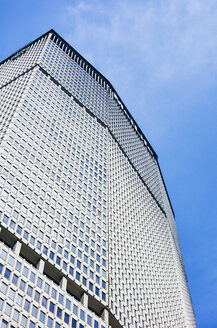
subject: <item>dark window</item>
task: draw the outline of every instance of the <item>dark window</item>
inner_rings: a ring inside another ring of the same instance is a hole
[[[50,302],[50,306],[49,309],[53,314],[54,310],[54,306],[55,306],[53,302]]]
[[[57,311],[57,315],[60,319],[62,315],[62,311],[58,306]]]
[[[18,279],[18,277],[15,273],[13,276],[12,283],[16,285],[17,285]]]
[[[10,278],[11,270],[10,270],[6,268],[4,276],[8,279]]]
[[[76,328],[77,324],[77,321],[74,319],[72,319],[72,328]]]
[[[69,315],[66,313],[65,312],[64,321],[65,323],[69,323]]]

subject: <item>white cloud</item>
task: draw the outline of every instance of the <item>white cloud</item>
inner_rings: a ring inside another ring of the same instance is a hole
[[[123,61],[125,56],[129,60],[139,61],[147,71],[156,74],[157,77],[167,80],[177,73],[181,75],[190,73],[200,65],[204,65],[208,62],[214,64],[217,42],[216,34],[217,26],[217,5],[216,1],[210,0],[204,1],[190,0],[128,1],[106,1],[94,0],[90,1],[76,1],[73,6],[67,6],[64,11],[74,28],[74,33],[67,37],[79,44],[83,45],[87,43],[92,45],[89,51],[89,56],[94,60],[97,54],[97,63],[99,58],[99,62],[110,63],[112,54],[119,53],[122,58],[118,61],[117,57],[113,62],[118,64]]]
[[[154,141],[169,132],[179,120],[180,124],[184,124],[189,114],[189,102],[194,102],[205,84],[213,83],[214,77],[217,73],[217,40],[216,36],[217,28],[217,0],[145,0],[112,0],[108,1],[98,0],[73,1],[64,8],[63,15],[67,31],[72,30],[65,37],[75,48],[109,79],[116,89],[129,109],[141,123],[140,125]],[[196,110],[192,104],[190,111]]]

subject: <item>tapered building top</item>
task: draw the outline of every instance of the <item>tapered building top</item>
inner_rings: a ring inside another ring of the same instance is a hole
[[[52,29],[0,63],[0,177],[1,251],[0,256],[1,286],[0,293],[1,327],[92,327],[97,328],[196,327],[194,315],[189,292],[172,209],[155,152],[109,81],[54,31]]]

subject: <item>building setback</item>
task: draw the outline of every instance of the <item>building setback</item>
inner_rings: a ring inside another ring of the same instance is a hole
[[[160,170],[156,154],[133,118],[108,80],[103,76],[54,31],[51,30],[0,63],[0,274],[0,327],[11,327],[93,328],[196,327],[194,315],[172,209]]]

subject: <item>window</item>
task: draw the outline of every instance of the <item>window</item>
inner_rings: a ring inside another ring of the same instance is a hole
[[[21,306],[23,297],[22,296],[18,294],[16,299],[16,303]]]
[[[84,321],[85,320],[84,317],[84,312],[81,308],[80,311],[80,318]]]
[[[56,298],[56,291],[53,287],[52,289],[52,296],[55,300]]]
[[[43,286],[42,285],[42,279],[39,277],[38,276],[37,285],[39,287]]]
[[[39,321],[40,320],[43,324],[45,320],[45,313],[42,311],[40,311]]]
[[[44,290],[46,293],[50,293],[49,292],[50,287],[48,283],[45,283]]]
[[[29,326],[29,328],[35,328],[35,323],[32,321],[30,321]]]
[[[81,266],[81,263],[78,259],[77,261],[77,266],[80,270]]]
[[[44,296],[43,295],[42,301],[42,305],[45,307],[47,307],[47,298]]]
[[[70,310],[71,302],[70,300],[66,298],[66,308]]]
[[[4,276],[8,279],[9,279],[11,274],[11,270],[10,270],[6,268]]]
[[[9,317],[11,313],[12,306],[7,303],[6,302],[5,311],[4,311]]]
[[[77,314],[77,312],[78,308],[74,303],[73,308],[73,312],[76,316]]]
[[[98,328],[99,326],[98,321],[94,320],[94,328]]]
[[[92,322],[92,317],[89,315],[87,315],[87,324],[91,326]]]
[[[23,269],[23,274],[26,278],[27,277],[29,269],[28,271],[28,269],[25,265]]]
[[[32,296],[32,294],[33,288],[29,285],[28,284],[27,291],[27,295]]]
[[[76,328],[77,322],[73,317],[72,322],[72,328]]]
[[[73,265],[75,260],[74,256],[71,255],[70,260]]]
[[[35,278],[35,273],[31,272],[30,277],[30,282],[31,280],[34,284]]]
[[[95,294],[99,296],[99,288],[97,287],[95,287]]]
[[[52,327],[53,319],[49,317],[48,318],[47,323],[47,327],[51,328]]]
[[[33,305],[32,308],[32,315],[35,317],[37,317],[37,311],[38,311],[37,307]]]
[[[50,255],[49,256],[52,261],[54,258],[54,254],[51,250],[50,252]]]
[[[14,319],[17,323],[18,322],[19,316],[19,311],[18,311],[15,309],[14,308],[13,315],[13,321]]]
[[[54,305],[55,307],[54,303],[50,301],[50,305],[49,309],[53,314],[54,310]]]
[[[6,294],[7,286],[8,285],[2,282],[0,289],[0,291],[4,294]]]
[[[3,328],[7,328],[8,321],[7,323],[7,321],[3,319],[2,322],[1,327]]]
[[[87,280],[84,276],[82,279],[83,286],[84,284],[86,287]]]
[[[19,288],[24,291],[26,283],[24,283],[26,282],[22,280],[21,279]]]
[[[65,323],[69,323],[69,316],[66,312],[64,316],[64,321]]]
[[[56,258],[56,262],[59,266],[61,261],[61,260],[59,256],[57,256]]]
[[[28,311],[29,311],[30,303],[28,300],[25,300],[24,307],[25,310]]]
[[[63,295],[61,294],[59,294],[59,301],[62,305],[63,303]]]
[[[21,268],[21,264],[18,260],[16,263],[16,270],[20,272]]]
[[[57,308],[57,315],[60,319],[62,315],[62,310],[58,307]]]

